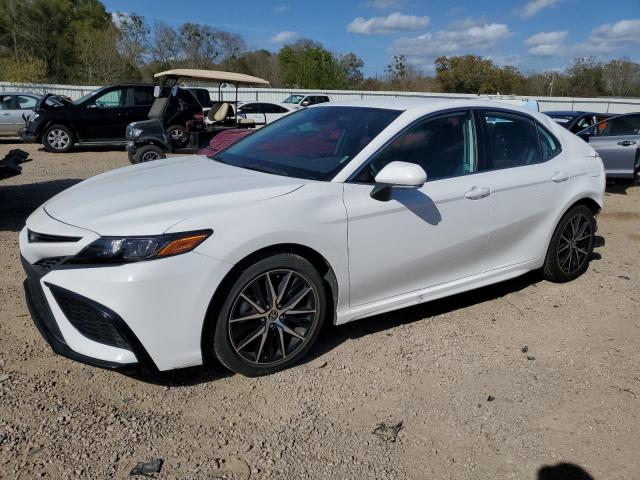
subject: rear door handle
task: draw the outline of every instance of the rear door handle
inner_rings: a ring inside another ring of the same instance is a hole
[[[550,178],[553,182],[560,183],[569,180],[570,177],[569,174],[563,172],[559,172]]]
[[[490,190],[489,188],[479,187],[475,187],[475,185],[472,189],[465,193],[465,197],[468,199],[473,200],[478,200],[486,197],[490,195]]]
[[[618,145],[623,146],[628,146],[635,145],[636,143],[636,141],[628,140],[624,140],[626,141],[621,141],[617,143]]]

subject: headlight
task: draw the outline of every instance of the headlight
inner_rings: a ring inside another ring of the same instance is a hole
[[[127,138],[136,138],[140,136],[143,132],[144,131],[140,128],[129,125],[127,128],[126,134]]]
[[[75,256],[67,260],[66,264],[121,264],[168,257],[186,253],[194,249],[212,234],[212,230],[197,231],[144,237],[102,237],[89,244]]]

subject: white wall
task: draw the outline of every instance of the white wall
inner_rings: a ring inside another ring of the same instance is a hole
[[[477,98],[472,94],[454,94],[419,92],[371,91],[344,90],[339,91],[265,88],[240,88],[238,92],[238,101],[253,101],[257,100],[273,102],[279,102],[292,93],[313,93],[326,94],[333,100],[340,100],[379,97],[423,97],[446,98]],[[605,113],[617,113],[640,112],[640,98],[582,98],[560,97],[521,97],[515,96],[510,98],[519,99],[538,100],[541,111],[560,110],[581,110]],[[67,96],[76,99],[100,87],[97,86],[81,86],[46,84],[22,84],[6,82],[0,82],[0,91],[28,91],[42,93],[53,93]],[[235,99],[235,88],[222,88],[223,99],[231,100]],[[218,99],[218,88],[209,88],[213,98]]]

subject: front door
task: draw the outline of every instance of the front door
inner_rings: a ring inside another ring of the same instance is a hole
[[[344,188],[344,200],[347,211],[350,283],[350,305],[355,306],[469,277],[481,273],[483,256],[487,243],[490,214],[489,190],[477,183],[474,118],[469,111],[457,111],[425,120],[406,130],[367,163]],[[370,195],[373,180],[378,172],[391,161],[404,161],[421,165],[427,174],[427,181],[422,188],[415,190],[394,189],[389,202],[374,200]]]
[[[124,141],[127,126],[129,122],[128,108],[126,103],[127,91],[127,87],[120,87],[100,92],[97,96],[78,107],[83,109],[81,113],[81,119],[79,122],[78,129],[81,141]]]
[[[640,143],[640,114],[631,114],[612,118],[593,127],[593,134],[588,141],[601,157],[608,177],[616,178],[633,177],[638,166]]]

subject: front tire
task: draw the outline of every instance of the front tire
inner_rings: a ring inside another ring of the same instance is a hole
[[[217,316],[213,341],[214,354],[222,364],[232,371],[248,376],[257,376],[269,374],[288,368],[298,362],[308,351],[315,341],[324,323],[326,295],[322,278],[310,262],[297,254],[281,253],[259,260],[237,274]]]
[[[587,269],[593,249],[596,227],[595,217],[589,208],[584,205],[577,205],[569,210],[561,219],[554,233],[547,253],[542,271],[544,278],[550,281],[560,283],[571,281],[583,274]]]
[[[47,151],[54,153],[65,153],[71,150],[74,145],[74,136],[72,131],[67,126],[57,124],[49,127],[44,133],[42,139],[42,144]]]
[[[137,151],[134,156],[134,163],[139,164],[166,158],[165,152],[159,147],[151,144],[143,146],[139,149]]]

